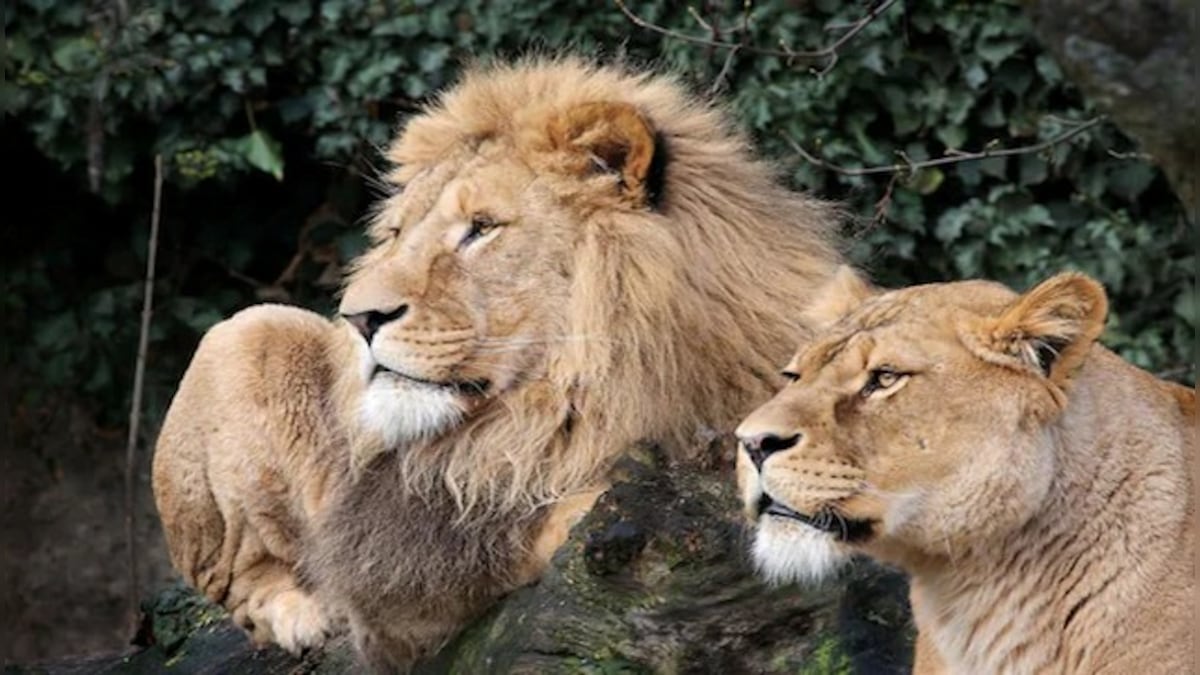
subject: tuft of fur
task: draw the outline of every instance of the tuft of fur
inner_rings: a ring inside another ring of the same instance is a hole
[[[752,556],[760,575],[772,584],[784,584],[793,582],[818,583],[831,577],[848,562],[849,556],[837,547],[836,543],[830,535],[805,525],[775,520],[763,523],[755,530]]]
[[[388,152],[396,193],[382,204],[369,231],[375,244],[352,266],[343,297],[343,313],[386,312],[414,301],[404,318],[366,338],[347,323],[307,315],[300,331],[278,311],[247,310],[250,320],[216,327],[225,347],[202,345],[170,411],[156,462],[156,491],[177,565],[189,580],[229,607],[290,588],[316,595],[331,618],[347,621],[362,652],[379,669],[403,668],[437,647],[498,596],[537,578],[575,513],[590,506],[615,458],[637,440],[655,439],[686,464],[697,433],[723,432],[778,385],[777,367],[810,329],[796,312],[840,265],[831,206],[784,189],[719,109],[691,95],[674,79],[562,57],[477,68],[405,126]],[[445,232],[419,241],[419,229],[472,197],[517,193],[504,218],[513,226],[485,236],[494,261],[521,260],[517,273],[466,276],[476,250],[444,252],[446,236],[461,237],[469,216],[447,216]],[[362,353],[365,343],[377,360],[427,364],[430,379],[456,376],[467,366],[446,356],[480,349],[495,362],[487,395],[462,397],[408,382],[389,399]],[[245,370],[234,391],[197,385]],[[272,547],[257,545],[278,522],[288,523]],[[318,371],[324,374],[298,390],[284,384]],[[254,550],[236,565],[213,562]],[[276,585],[260,591],[261,569]],[[502,345],[492,334],[508,329]]]
[[[865,284],[841,283],[830,292],[841,293],[844,313],[798,352],[787,369],[799,377],[741,423],[738,435],[751,441],[768,436],[799,439],[756,464],[739,452],[738,476],[747,510],[758,526],[757,557],[767,574],[824,572],[832,545],[841,557],[860,552],[901,567],[911,575],[913,611],[919,633],[916,673],[1075,673],[1192,672],[1195,653],[1190,638],[1194,596],[1195,507],[1190,467],[1196,458],[1195,391],[1155,379],[1094,342],[1104,326],[1106,301],[1101,285],[1083,275],[1063,273],[1018,296],[998,284],[970,281],[864,293]],[[803,515],[836,510],[841,517],[870,525],[870,535],[847,541],[755,508],[765,497]]]

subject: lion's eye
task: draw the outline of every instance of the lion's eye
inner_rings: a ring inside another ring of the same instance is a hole
[[[470,228],[460,243],[460,247],[465,246],[489,233],[500,225],[492,217],[485,214],[478,213],[472,216],[470,223]]]
[[[860,393],[865,397],[877,391],[885,390],[894,386],[904,378],[905,374],[889,368],[885,367],[876,369],[871,371],[867,382],[862,389]]]
[[[800,380],[801,378],[800,374],[792,371],[784,370],[780,372],[781,376],[788,380],[790,382],[795,382]]]
[[[399,237],[400,231],[401,233],[401,228],[397,227],[391,227],[386,230],[387,234],[389,240],[394,240]]]

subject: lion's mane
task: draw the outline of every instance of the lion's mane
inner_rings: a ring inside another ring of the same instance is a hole
[[[537,507],[596,481],[597,474],[630,443],[643,438],[657,439],[678,450],[694,446],[695,434],[725,429],[777,385],[775,372],[795,341],[806,335],[795,308],[832,272],[839,258],[831,231],[836,216],[829,205],[780,187],[772,167],[753,158],[746,140],[722,114],[674,80],[566,58],[476,68],[424,113],[410,120],[386,155],[395,166],[391,179],[403,183],[467,152],[482,139],[508,137],[529,166],[554,172],[544,130],[561,110],[594,101],[619,101],[639,109],[656,132],[662,163],[656,206],[635,213],[581,200],[573,204],[580,222],[568,324],[562,335],[546,336],[549,354],[543,379],[504,393],[498,402],[450,433],[403,449],[404,481],[418,494],[445,485],[467,515],[492,508]],[[560,188],[567,200],[584,182],[564,175]],[[354,452],[369,458],[380,450],[365,439]],[[373,227],[388,227],[389,211],[385,203]]]

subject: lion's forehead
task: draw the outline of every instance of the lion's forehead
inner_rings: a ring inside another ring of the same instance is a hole
[[[926,358],[933,352],[965,351],[957,336],[961,326],[980,317],[997,316],[1017,295],[1005,286],[993,282],[973,281],[932,284],[889,291],[873,297],[849,313],[823,334],[816,337],[812,345],[798,355],[795,365],[802,371],[818,374],[832,370],[842,371],[859,369],[866,366],[871,354],[882,352]]]

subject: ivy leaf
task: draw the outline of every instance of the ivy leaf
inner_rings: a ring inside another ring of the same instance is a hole
[[[944,181],[945,175],[938,167],[933,167],[916,172],[916,175],[909,179],[907,184],[911,189],[924,196],[929,195],[937,191]]]
[[[273,176],[278,182],[283,180],[284,161],[280,144],[261,129],[257,129],[247,136],[238,140],[236,146],[240,153],[250,165]]]
[[[211,7],[221,14],[227,16],[231,14],[243,4],[244,0],[211,0]]]
[[[1021,47],[1021,43],[1016,41],[1002,40],[1003,41],[985,42],[979,44],[976,48],[978,55],[990,64],[994,66],[999,64],[1017,52]]]
[[[96,58],[96,43],[91,37],[78,37],[61,41],[54,49],[51,56],[53,63],[65,72],[73,72],[85,69]]]
[[[967,222],[972,218],[971,210],[966,207],[946,211],[938,220],[935,230],[935,235],[939,241],[948,243],[959,239]]]
[[[294,26],[301,24],[307,20],[312,14],[312,4],[306,0],[299,2],[292,2],[281,5],[276,10],[280,16]]]
[[[988,77],[984,68],[979,63],[975,63],[967,67],[963,74],[964,79],[971,89],[978,89],[986,82]]]
[[[239,14],[238,18],[242,24],[248,28],[253,35],[260,35],[274,21],[274,15],[269,6],[262,3],[253,3]]]
[[[1036,154],[1021,155],[1018,165],[1019,182],[1023,185],[1027,186],[1039,184],[1046,180],[1047,174],[1047,163],[1046,159]]]
[[[947,148],[960,149],[966,139],[966,132],[963,127],[952,124],[947,124],[936,129],[934,134],[938,140],[942,142]]]
[[[1137,162],[1124,162],[1108,174],[1107,178],[1110,191],[1130,202],[1136,202],[1138,198],[1150,185],[1156,174],[1155,170],[1145,163]]]
[[[1039,54],[1035,60],[1035,66],[1039,74],[1047,83],[1056,84],[1062,81],[1063,74],[1057,63],[1053,58],[1046,54]]]
[[[423,48],[418,55],[418,63],[422,71],[428,73],[432,73],[441,70],[446,62],[450,54],[450,49],[449,45],[443,44],[434,44]]]
[[[1198,307],[1198,299],[1195,287],[1185,287],[1176,300],[1174,307],[1175,314],[1182,318],[1188,325],[1195,329],[1200,319],[1200,307]]]

